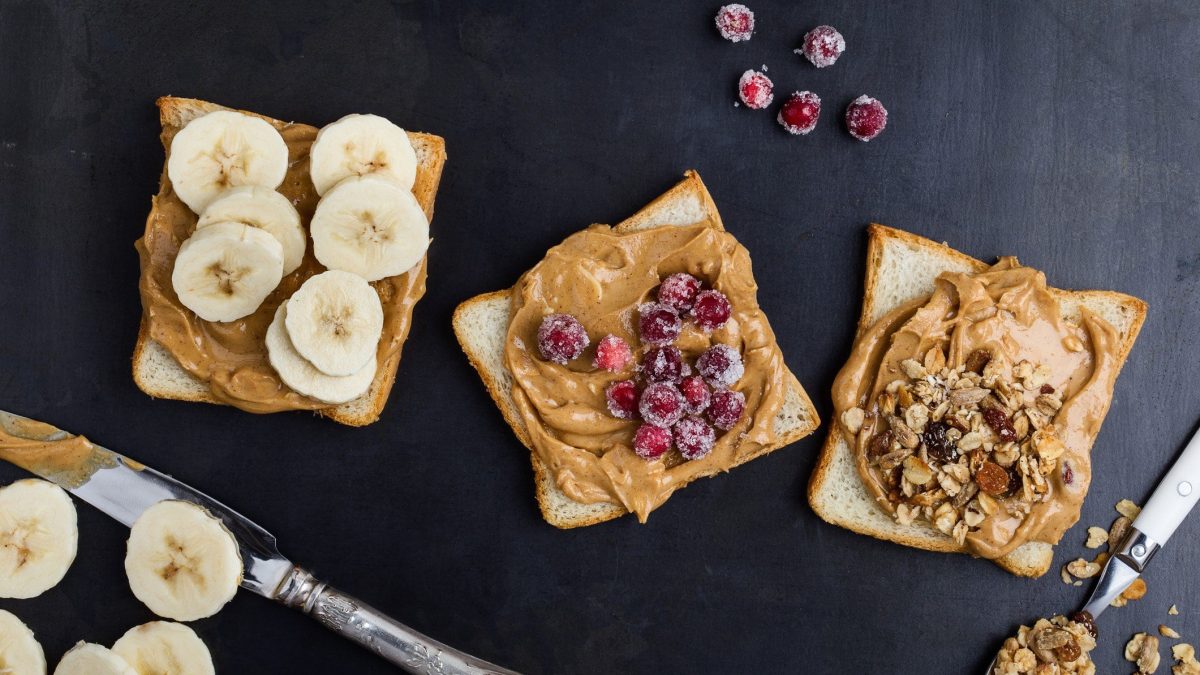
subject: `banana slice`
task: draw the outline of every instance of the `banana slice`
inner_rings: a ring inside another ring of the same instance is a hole
[[[318,195],[322,195],[347,177],[371,175],[386,179],[406,190],[411,190],[415,180],[417,157],[407,134],[403,129],[383,117],[367,114],[350,114],[322,128],[317,135],[310,149],[310,175]]]
[[[64,655],[55,669],[53,675],[139,675],[122,657],[100,645],[81,641]]]
[[[204,320],[218,322],[232,321],[253,313],[279,283],[283,274],[283,248],[279,241],[265,231],[238,222],[221,222],[198,229],[180,247],[172,274],[173,287],[181,303]]]
[[[225,526],[201,507],[189,502],[166,500],[146,509],[133,524],[127,546],[125,569],[130,586],[135,596],[157,615],[181,621],[189,621],[212,616],[234,597],[242,578],[242,562],[235,539]]]
[[[307,235],[301,224],[301,218],[292,203],[280,193],[272,189],[260,186],[240,186],[225,191],[207,206],[197,222],[197,229],[221,222],[231,221],[241,223],[264,230],[276,238],[283,247],[283,275],[289,274],[299,267],[303,259],[307,244]]]
[[[409,270],[421,260],[429,246],[429,222],[419,204],[409,190],[383,179],[369,176],[358,178],[347,178],[328,192],[317,205],[310,227],[315,257],[327,268],[351,272],[371,281],[401,274]]]
[[[39,595],[59,583],[76,557],[78,540],[77,515],[73,502],[64,490],[53,484],[39,479],[23,479],[0,489],[0,598],[31,598]]]
[[[0,610],[0,672],[4,675],[45,675],[47,666],[42,647],[36,640],[32,631],[16,616],[4,610]]]
[[[170,146],[167,173],[173,188],[183,202],[194,212],[201,213],[209,203],[227,188],[245,185],[259,185],[270,188],[277,188],[284,179],[288,165],[288,151],[285,141],[277,130],[264,120],[235,111],[214,111],[193,120],[175,135]]]
[[[154,621],[130,629],[112,646],[112,651],[123,659],[140,675],[215,675],[215,670],[209,650],[192,629],[184,625],[172,622]]]
[[[287,386],[302,394],[326,403],[339,404],[354,400],[369,390],[377,369],[377,362],[374,354],[361,370],[350,376],[335,377],[327,375],[316,368],[296,351],[288,335],[286,327],[287,302],[279,307],[266,335],[266,343],[270,363]]]
[[[382,304],[376,291],[359,276],[346,272],[332,270],[310,277],[289,299],[285,321],[288,335],[295,350],[325,375],[348,376],[360,372],[375,354],[382,333],[383,321]]]

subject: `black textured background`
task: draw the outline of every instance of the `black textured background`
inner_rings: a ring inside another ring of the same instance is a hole
[[[728,226],[753,253],[761,297],[787,358],[827,419],[831,380],[846,355],[859,307],[867,222],[880,221],[951,243],[981,258],[1015,253],[1061,287],[1113,288],[1146,298],[1152,309],[1094,451],[1098,474],[1080,526],[1069,532],[1055,562],[1081,554],[1085,524],[1109,525],[1119,497],[1143,498],[1189,434],[1200,411],[1200,213],[1200,78],[1200,12],[1190,2],[754,2],[760,29],[748,44],[724,43],[711,24],[718,3],[483,3],[350,1],[169,3],[0,0],[0,406],[81,432],[229,501],[276,533],[288,555],[415,627],[454,645],[529,673],[699,672],[958,673],[978,668],[1016,622],[1081,603],[1087,589],[1063,586],[1055,569],[1040,581],[1017,580],[984,561],[909,550],[849,533],[816,519],[803,494],[823,433],[676,495],[642,527],[630,518],[579,531],[561,532],[541,522],[526,453],[505,425],[452,337],[450,315],[458,301],[509,285],[551,245],[589,222],[617,222],[696,167],[710,188]],[[163,161],[153,100],[163,93],[195,97],[321,125],[350,112],[374,112],[447,139],[449,160],[437,203],[428,287],[388,406],[378,424],[353,430],[302,413],[257,417],[228,408],[148,399],[128,373],[140,315],[135,248]],[[79,557],[63,583],[34,601],[0,600],[34,628],[52,664],[77,639],[110,644],[129,627],[153,618],[128,592],[122,570],[125,530],[81,504]],[[387,665],[298,614],[243,593],[218,616],[194,624],[224,673],[383,673]],[[1200,640],[1200,586],[1195,575],[1200,519],[1193,517],[1154,562],[1145,599],[1102,617],[1101,672],[1129,671],[1119,652],[1131,633],[1167,623]],[[782,92],[810,88],[824,97],[824,117],[809,138],[789,138],[768,113],[733,106],[737,75],[763,63]],[[891,111],[888,130],[869,145],[850,139],[839,122],[844,105],[863,92],[879,97]],[[819,72],[791,52],[806,29],[829,22],[845,33],[849,50],[835,66]],[[0,482],[22,475],[5,465]]]

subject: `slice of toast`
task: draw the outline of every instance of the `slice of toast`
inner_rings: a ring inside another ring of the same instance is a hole
[[[988,265],[942,244],[902,231],[874,224],[869,227],[868,250],[862,314],[858,326],[859,335],[892,309],[905,303],[932,294],[936,277],[944,272],[975,272],[984,270]],[[859,533],[921,549],[943,552],[965,552],[958,544],[923,521],[915,521],[909,526],[900,525],[878,507],[863,484],[851,450],[837,425],[833,424],[809,484],[808,495],[812,508],[824,520]],[[1110,323],[1120,336],[1119,365],[1123,365],[1145,319],[1147,307],[1140,299],[1112,291],[1070,291],[1050,289],[1058,299],[1064,318],[1078,322],[1081,308],[1085,307]],[[1053,557],[1053,545],[1041,542],[1029,542],[994,562],[1017,576],[1037,577],[1049,570]]]
[[[148,326],[143,319],[133,354],[132,367],[134,381],[141,390],[152,397],[197,402],[222,404],[210,394],[209,386],[182,368],[168,350],[149,335]],[[434,204],[446,156],[444,138],[429,134],[408,132],[418,159],[417,180],[414,186],[414,195],[428,218],[432,220]],[[365,394],[347,403],[316,411],[321,415],[350,426],[363,426],[377,420],[388,398],[400,359],[396,358],[383,378],[377,378]],[[214,103],[188,98],[162,97],[158,101],[161,128],[178,130],[192,120],[209,112],[230,109]],[[287,123],[247,111],[239,111],[263,119],[277,127]],[[165,161],[158,198],[165,192],[166,179]],[[406,298],[398,296],[393,301],[402,303]],[[428,264],[425,257],[419,265]]]
[[[512,399],[513,379],[505,365],[504,348],[511,313],[510,290],[504,290],[474,297],[460,304],[453,315],[453,329],[470,362],[478,372],[505,419],[521,442],[530,450],[535,479],[536,496],[545,520],[555,526],[563,529],[587,526],[614,519],[627,513],[623,507],[607,503],[585,504],[570,499],[558,487],[553,476],[532,450],[527,432]],[[688,171],[682,181],[632,216],[616,226],[618,232],[629,232],[659,227],[691,225],[707,219],[723,230],[720,218],[712,199],[703,183],[694,171]],[[773,425],[779,441],[738,463],[744,463],[791,443],[812,433],[819,424],[818,415],[810,399],[790,370],[787,375],[790,385],[783,405]]]

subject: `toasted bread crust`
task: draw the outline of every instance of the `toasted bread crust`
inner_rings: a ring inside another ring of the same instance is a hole
[[[584,527],[615,519],[628,513],[623,507],[609,504],[589,505],[588,513],[568,519],[560,516],[554,507],[554,501],[566,499],[559,490],[552,474],[533,450],[523,421],[512,405],[511,394],[473,349],[467,338],[466,317],[481,304],[500,301],[509,302],[511,293],[510,289],[475,296],[460,304],[454,313],[453,322],[456,336],[471,365],[475,368],[506,422],[523,445],[530,450],[531,463],[535,476],[535,495],[544,518],[549,523],[561,529]],[[710,194],[695,171],[687,171],[683,180],[615,227],[621,233],[676,223],[662,223],[663,211],[670,211],[670,206],[688,198],[698,199],[704,213],[719,229],[725,229]],[[795,395],[805,417],[804,422],[782,435],[774,445],[764,447],[754,454],[740,459],[734,466],[738,466],[792,443],[812,433],[821,423],[811,400],[790,369],[786,374],[790,394]]]
[[[139,388],[150,397],[224,405],[208,392],[207,385],[170,388],[167,383],[157,381],[144,365],[147,361],[149,343],[153,341],[149,334],[147,322],[143,317],[132,357],[133,379]],[[387,402],[401,357],[399,353],[380,385],[373,384],[364,397],[343,405],[317,410],[317,414],[348,426],[364,426],[377,420]],[[414,195],[432,222],[434,205],[447,155],[443,138],[432,134],[408,132],[415,145],[423,148],[430,158],[422,168],[430,176],[427,184]],[[183,126],[194,118],[212,111],[232,109],[202,100],[165,96],[156,101],[162,127]],[[238,111],[275,124],[279,121],[252,111]],[[181,368],[178,377],[202,384]],[[166,177],[165,164],[159,188]],[[428,255],[419,264],[427,267]]]
[[[827,480],[836,455],[840,432],[836,421],[830,428],[808,486],[808,500],[815,513],[825,521],[871,537],[929,551],[961,553],[967,552],[951,539],[930,528],[930,537],[912,537],[896,531],[875,529],[863,523],[842,516],[819,498],[819,492]],[[872,325],[871,317],[876,314],[875,290],[880,282],[881,265],[885,246],[898,243],[933,251],[953,261],[979,271],[988,268],[987,264],[948,246],[911,233],[877,224],[869,224],[867,266],[865,275],[863,307],[858,326],[859,336]],[[1147,303],[1135,297],[1114,291],[1070,291],[1050,289],[1061,300],[1089,297],[1106,300],[1121,307],[1131,315],[1130,327],[1125,331],[1118,355],[1122,368],[1140,331],[1147,313]],[[1035,562],[1028,561],[1020,549],[993,562],[1016,576],[1037,577],[1045,573],[1052,563],[1052,550]]]

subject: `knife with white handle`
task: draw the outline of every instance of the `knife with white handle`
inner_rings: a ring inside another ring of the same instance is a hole
[[[77,441],[73,444],[70,465],[9,460],[60,486],[129,527],[145,509],[165,499],[183,500],[202,506],[229,528],[236,538],[244,565],[243,588],[308,614],[331,630],[369,649],[410,673],[453,675],[520,675],[456,650],[414,631],[362,602],[329,586],[279,553],[274,536],[239,513],[199,491],[124,456],[46,424],[0,410],[0,432],[11,438],[42,444]]]

